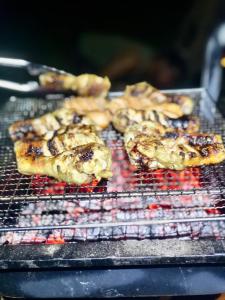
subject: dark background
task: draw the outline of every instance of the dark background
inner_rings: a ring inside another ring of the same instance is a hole
[[[225,19],[225,0],[210,0],[168,1],[164,0],[144,1],[70,1],[66,0],[54,1],[14,1],[0,1],[0,56],[22,58],[38,63],[50,65],[77,74],[84,72],[92,72],[103,75],[109,75],[113,82],[113,88],[119,88],[127,83],[143,80],[148,80],[160,88],[170,88],[199,86],[204,59],[205,48],[209,35],[217,25]],[[25,75],[15,71],[0,67],[0,79],[14,79],[22,82],[26,79]],[[185,299],[215,299],[215,296],[198,296],[182,298]],[[117,42],[109,42],[113,37],[120,38]],[[86,43],[82,44],[82,39],[86,35]],[[109,44],[110,51],[105,47],[105,43]],[[89,52],[84,50],[86,44]],[[94,52],[93,57],[87,54]],[[0,102],[1,100],[2,91],[0,91]],[[107,37],[106,41],[100,37]],[[125,46],[121,46],[123,39]]]
[[[91,72],[110,76],[115,88],[127,83],[143,80],[147,80],[160,88],[199,86],[201,72],[204,59],[205,46],[209,35],[213,29],[225,17],[224,0],[170,1],[67,1],[63,1],[0,1],[0,56],[23,58],[37,63],[41,63],[56,67],[77,74],[84,72]],[[1,68],[0,77],[11,77],[11,73]],[[116,37],[119,41],[109,42]],[[24,78],[17,75],[16,79]],[[85,43],[81,41],[85,38]]]

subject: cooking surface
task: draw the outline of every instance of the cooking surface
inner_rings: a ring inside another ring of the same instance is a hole
[[[111,127],[101,135],[112,150],[113,160],[113,178],[108,181],[94,182],[90,185],[79,187],[57,182],[52,179],[41,176],[27,176],[17,173],[15,158],[12,144],[8,137],[7,130],[9,124],[18,119],[29,118],[53,110],[57,103],[53,100],[47,102],[43,100],[11,98],[1,112],[0,126],[1,130],[0,143],[0,203],[0,228],[1,234],[0,243],[62,243],[81,240],[94,240],[136,238],[159,238],[178,237],[188,239],[196,239],[210,237],[220,239],[225,237],[225,214],[224,198],[225,184],[223,180],[225,173],[225,163],[212,166],[205,166],[198,168],[190,168],[183,171],[160,170],[150,171],[135,170],[129,163],[127,156],[123,148],[122,136]],[[209,104],[207,95],[199,91],[190,93],[197,103],[195,113],[201,116],[201,131],[218,133],[225,137],[225,123],[218,111],[214,116],[214,107]]]

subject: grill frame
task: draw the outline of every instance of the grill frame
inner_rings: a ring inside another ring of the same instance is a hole
[[[170,93],[175,93],[190,94],[190,95],[194,94],[199,93],[204,101],[200,101],[200,110],[208,120],[209,122],[213,122],[213,116],[215,112],[215,106],[207,93],[204,89],[198,88],[200,89],[194,89],[176,90],[164,91]],[[220,215],[220,216],[205,218],[187,218],[181,222],[199,222],[207,220],[208,222],[215,221],[221,221],[225,220],[225,215]],[[180,219],[176,220],[172,219],[167,219],[165,220],[148,220],[148,223],[141,221],[138,225],[150,225],[155,223],[159,224],[159,223],[163,224],[167,223],[176,222],[178,223],[182,221]],[[10,227],[4,227],[6,228],[1,227],[0,230],[2,232],[7,231],[22,231],[34,229],[29,227],[20,228]],[[225,188],[221,189],[205,189],[204,191],[213,195],[216,194],[222,194],[225,192]],[[172,191],[161,191],[161,196],[169,196],[173,197],[180,193],[180,191]],[[23,196],[18,197],[14,197],[13,201],[16,199],[20,201],[24,201],[31,200],[35,198],[35,196]],[[182,191],[182,195],[196,194],[197,190],[192,191],[191,189],[186,191]],[[119,225],[117,221],[115,224],[111,223],[109,224],[105,223],[98,225],[102,227],[108,226],[115,227]],[[141,195],[145,194],[146,195],[155,195],[155,191],[141,191]],[[130,196],[130,194],[134,195],[134,192],[122,192],[120,196],[123,197]],[[66,228],[81,228],[83,225],[78,225],[80,224],[71,226],[66,225]],[[41,227],[34,227],[39,230],[44,229],[52,229],[52,226],[46,227],[39,226]],[[29,247],[25,249],[32,249],[27,245],[13,245],[13,247]],[[133,224],[133,222],[128,223],[124,222],[119,224],[128,226]],[[10,197],[1,197],[1,201],[8,201]],[[96,224],[91,224],[88,226],[84,224],[84,227],[96,227]],[[161,246],[159,245],[157,251],[153,254],[154,258],[156,254],[160,252],[159,250]],[[7,143],[3,136],[0,140],[0,142]],[[82,193],[80,194],[76,194],[77,198],[85,196]],[[45,111],[46,107],[45,107],[49,102],[47,104],[43,104],[43,112]],[[31,245],[37,247],[36,250],[40,246],[44,247],[46,246],[40,245]],[[61,199],[59,195],[50,197],[54,199],[54,197]],[[219,249],[225,250],[224,248],[220,243]],[[121,241],[113,241],[119,245],[121,244]],[[174,247],[174,253],[178,252],[179,246],[177,250]],[[115,196],[115,193],[112,193],[110,196]],[[58,226],[61,230],[64,226]],[[51,245],[45,247],[47,247],[51,250]],[[102,195],[100,192],[99,196],[101,199]],[[0,247],[11,247],[6,245]],[[40,108],[37,112],[41,113]],[[16,99],[12,98],[10,99],[13,101]],[[47,108],[52,109],[52,107],[50,106]],[[41,199],[41,195],[37,198]],[[96,245],[100,245],[98,241]],[[205,253],[206,257],[209,253]],[[80,260],[84,259],[80,256]],[[173,261],[173,257],[171,257],[171,261]],[[67,198],[71,197],[69,194]],[[91,257],[92,255],[90,252],[89,254]],[[223,255],[220,256],[224,259]],[[5,110],[7,112],[7,106]],[[168,242],[171,239],[167,239]],[[52,246],[52,249],[54,249],[54,246]],[[143,257],[140,254],[139,257]],[[203,191],[201,188],[200,192]],[[109,195],[107,192],[107,197]],[[43,199],[46,197],[44,195]],[[111,243],[112,241],[107,241]],[[132,241],[135,243],[137,241]],[[67,248],[67,245],[64,246]],[[160,193],[157,194],[160,195]],[[96,195],[93,196],[96,197]],[[57,226],[54,227],[57,228]],[[150,255],[150,253],[147,254]],[[145,258],[146,261],[146,255]],[[160,256],[159,259],[160,262]]]
[[[206,239],[202,240],[183,240],[175,238],[163,240],[159,239],[102,241],[94,242],[89,241],[56,245],[44,245],[40,244],[26,245],[0,245],[0,293],[13,297],[67,297],[104,297],[160,295],[184,295],[217,293],[224,292],[222,281],[224,282],[225,256],[225,240]],[[202,272],[207,273],[208,285],[201,279]],[[194,92],[206,92],[201,89],[194,89]],[[208,114],[207,106],[210,106],[210,101],[204,108]],[[171,197],[176,195],[173,190]],[[220,193],[223,191],[219,190],[214,192]],[[56,287],[52,291],[52,284]],[[85,286],[82,282],[85,277]],[[0,199],[5,203],[6,199]],[[0,143],[4,141],[0,138]]]
[[[0,270],[29,270],[33,271],[45,269],[54,270],[56,268],[93,268],[116,267],[120,268],[127,267],[139,267],[144,266],[155,267],[165,266],[169,267],[176,266],[182,266],[194,265],[198,266],[206,264],[211,265],[218,265],[225,266],[225,244],[224,240],[207,240],[187,241],[175,239],[157,240],[146,240],[139,241],[137,240],[113,241],[87,242],[65,244],[61,245],[8,245],[0,246]]]

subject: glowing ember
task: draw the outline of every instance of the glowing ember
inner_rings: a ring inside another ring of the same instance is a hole
[[[176,171],[164,169],[161,169],[153,171],[140,171],[140,178],[141,178],[144,185],[148,185],[150,184],[157,187],[158,189],[163,190],[181,190],[197,189],[202,187],[200,181],[200,169],[198,168],[190,168],[180,171]]]
[[[62,237],[58,236],[54,236],[53,234],[50,234],[47,239],[46,238],[45,244],[64,244],[65,242],[65,241]]]
[[[218,221],[211,222],[207,221],[207,217],[219,216],[225,212],[225,201],[222,195],[210,195],[204,188],[221,186],[224,172],[220,171],[211,173],[209,168],[188,168],[182,171],[164,170],[141,170],[131,166],[124,149],[119,148],[112,151],[113,160],[112,167],[113,177],[109,180],[99,182],[95,180],[89,184],[78,186],[57,181],[49,177],[37,175],[33,177],[20,175],[16,170],[12,175],[11,168],[2,180],[2,185],[7,187],[1,192],[3,196],[44,195],[63,195],[63,197],[43,197],[43,199],[32,197],[32,201],[21,202],[15,201],[8,210],[7,204],[1,203],[4,214],[2,221],[4,225],[15,225],[19,227],[32,227],[32,230],[13,232],[0,233],[0,244],[8,243],[13,244],[63,244],[69,242],[89,240],[95,241],[107,239],[122,239],[133,238],[137,239],[152,238],[165,238],[172,237],[190,239],[195,239],[209,237],[218,238],[225,238],[225,227],[224,222]],[[164,224],[140,225],[135,225],[135,221],[147,221],[169,220],[172,221]],[[110,226],[111,223],[132,222],[133,225]],[[184,219],[194,219],[201,218],[205,221],[184,222]],[[35,230],[36,226],[46,227],[46,230]],[[106,227],[98,227],[98,223],[108,223]],[[105,193],[100,197],[95,197],[94,193]],[[85,228],[86,224],[96,224],[91,228]],[[195,190],[194,193],[182,193],[182,191]],[[83,197],[76,196],[77,193],[87,193]],[[85,225],[81,228],[73,228],[78,224]],[[61,229],[54,227],[63,225],[67,228]],[[181,221],[177,223],[173,223],[174,218]],[[121,195],[120,192],[127,192],[127,196]],[[65,194],[74,194],[67,198]],[[167,193],[167,191],[175,191],[174,193]],[[159,191],[166,191],[160,195]],[[141,193],[133,193],[133,191]]]
[[[44,195],[53,195],[69,193],[89,193],[93,192],[95,188],[98,184],[99,183],[97,180],[93,180],[92,182],[88,184],[84,184],[80,186],[73,184],[70,185],[64,182],[58,182],[55,180],[49,177],[45,176],[35,175],[32,181],[32,187],[36,192],[37,194]]]

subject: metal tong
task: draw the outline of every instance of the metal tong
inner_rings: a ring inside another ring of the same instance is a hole
[[[29,75],[34,76],[38,76],[43,73],[50,72],[52,72],[60,74],[70,74],[66,72],[52,67],[50,67],[45,65],[37,64],[21,59],[16,59],[0,57],[0,66],[12,67],[13,68],[18,68],[26,70]],[[0,79],[0,88],[8,89],[8,90],[25,93],[52,93],[50,92],[58,93],[62,93],[62,91],[51,90],[50,89],[39,85],[40,84],[36,81],[30,81],[26,83],[23,84],[11,81],[5,80]]]

